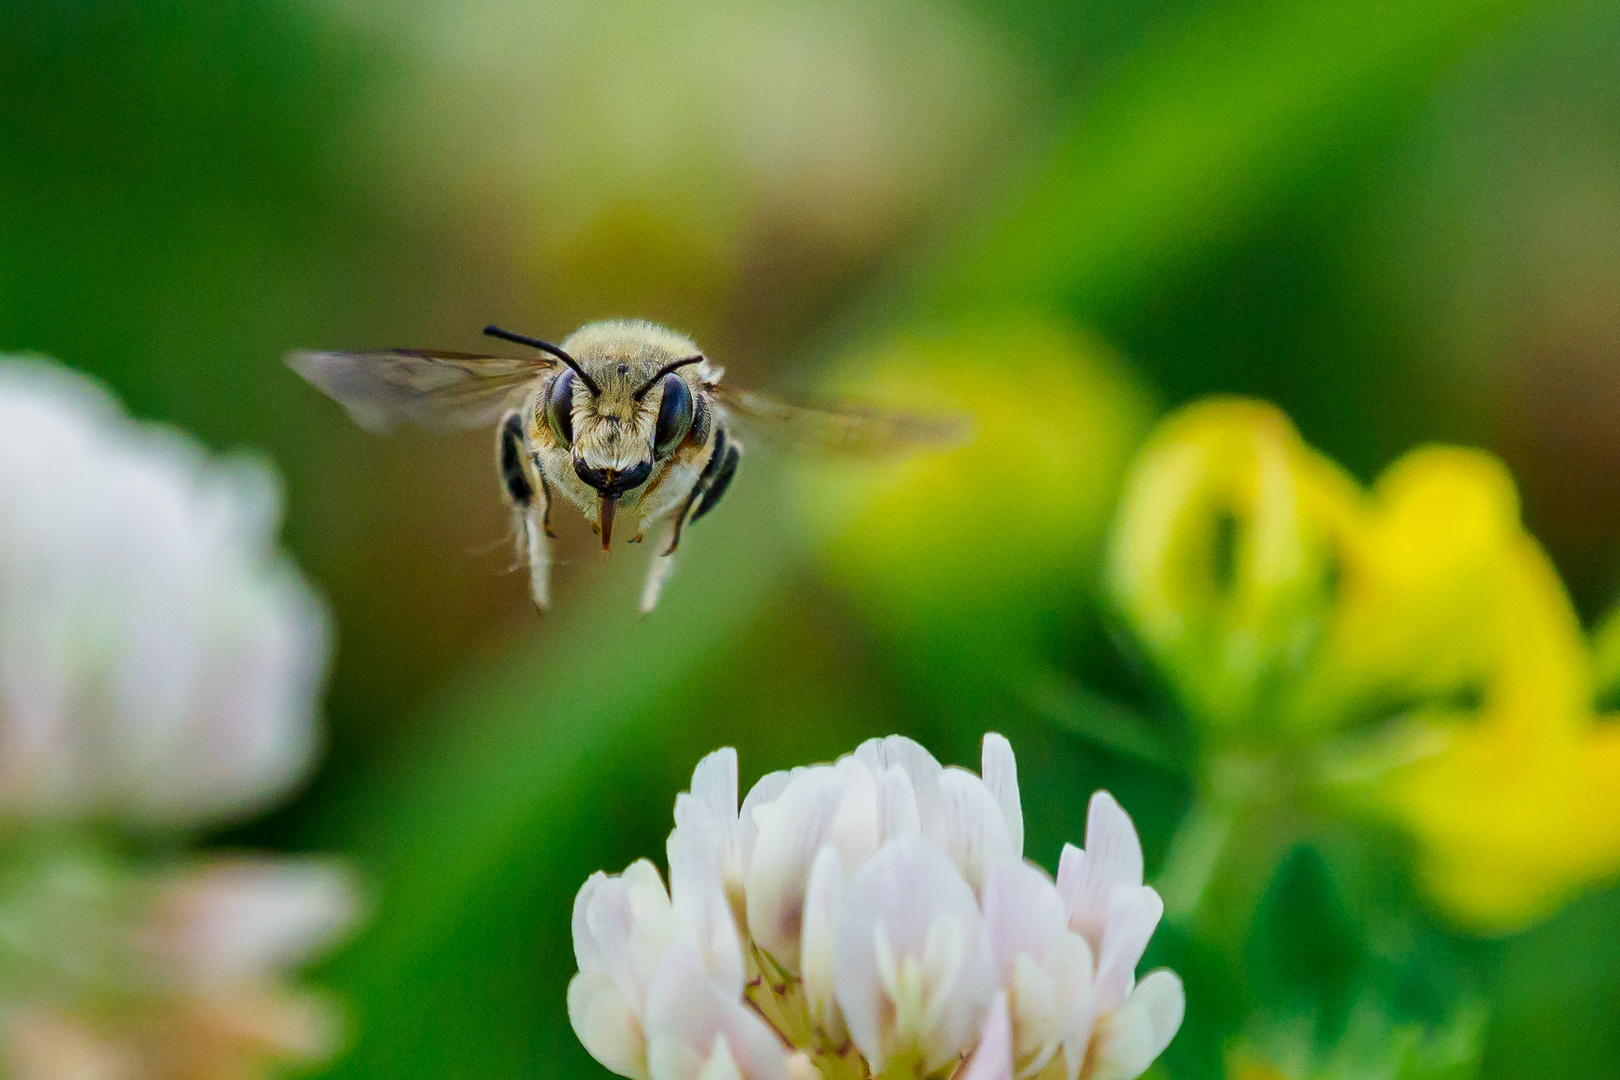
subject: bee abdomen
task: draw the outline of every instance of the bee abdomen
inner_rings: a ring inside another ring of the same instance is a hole
[[[690,519],[694,523],[717,506],[731,484],[740,463],[741,449],[739,444],[732,442],[725,448],[724,457],[703,494],[700,502]]]
[[[523,458],[526,451],[521,416],[515,411],[506,416],[501,425],[499,440],[499,465],[502,481],[508,494],[517,505],[527,507],[533,499],[534,491],[523,466]]]
[[[678,547],[684,526],[702,514],[713,503],[706,497],[712,485],[726,468],[728,462],[733,473],[736,466],[731,456],[737,453],[734,446],[729,446],[724,426],[715,428],[713,446],[703,469],[674,518],[671,540],[663,555],[668,556],[674,554]],[[729,483],[729,472],[725,482]]]

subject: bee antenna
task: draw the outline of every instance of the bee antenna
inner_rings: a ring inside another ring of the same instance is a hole
[[[485,327],[483,333],[488,336],[535,348],[553,356],[570,368],[584,383],[593,396],[601,395],[600,387],[575,359],[558,346],[542,340],[510,332],[491,325]]]
[[[700,354],[695,356],[672,362],[663,366],[644,384],[633,393],[633,399],[639,401],[668,374],[677,369],[703,361],[705,357]]]

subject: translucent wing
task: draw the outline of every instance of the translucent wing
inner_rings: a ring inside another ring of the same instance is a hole
[[[386,431],[402,420],[428,427],[491,427],[533,381],[557,364],[550,358],[507,358],[455,352],[400,349],[374,352],[334,352],[298,351],[287,354],[287,365],[344,406],[356,423],[370,431]]]
[[[964,416],[926,415],[879,409],[857,404],[785,398],[717,385],[709,386],[728,418],[747,434],[793,452],[873,459],[898,456],[920,449],[948,449],[967,440],[971,426]]]

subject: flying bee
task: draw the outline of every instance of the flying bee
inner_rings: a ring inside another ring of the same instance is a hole
[[[551,513],[558,496],[577,506],[609,549],[617,522],[634,521],[634,543],[654,525],[662,529],[639,605],[643,614],[652,611],[672,570],[683,528],[715,509],[733,481],[743,457],[742,432],[788,447],[872,457],[918,447],[947,446],[961,440],[965,425],[957,419],[796,402],[721,386],[722,374],[687,337],[644,321],[602,321],[584,326],[557,345],[489,326],[484,334],[537,350],[538,356],[514,357],[409,349],[368,352],[296,351],[286,357],[290,367],[344,406],[354,420],[367,430],[384,431],[402,420],[430,427],[496,427],[496,460],[503,492],[514,516],[519,557],[530,568],[532,601],[540,611],[549,605]]]

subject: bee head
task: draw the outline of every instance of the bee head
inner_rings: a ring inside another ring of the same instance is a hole
[[[689,339],[646,322],[615,321],[587,324],[551,351],[564,365],[545,387],[542,419],[553,440],[569,450],[576,475],[605,498],[621,498],[648,482],[656,466],[680,446],[692,428],[704,357]]]

